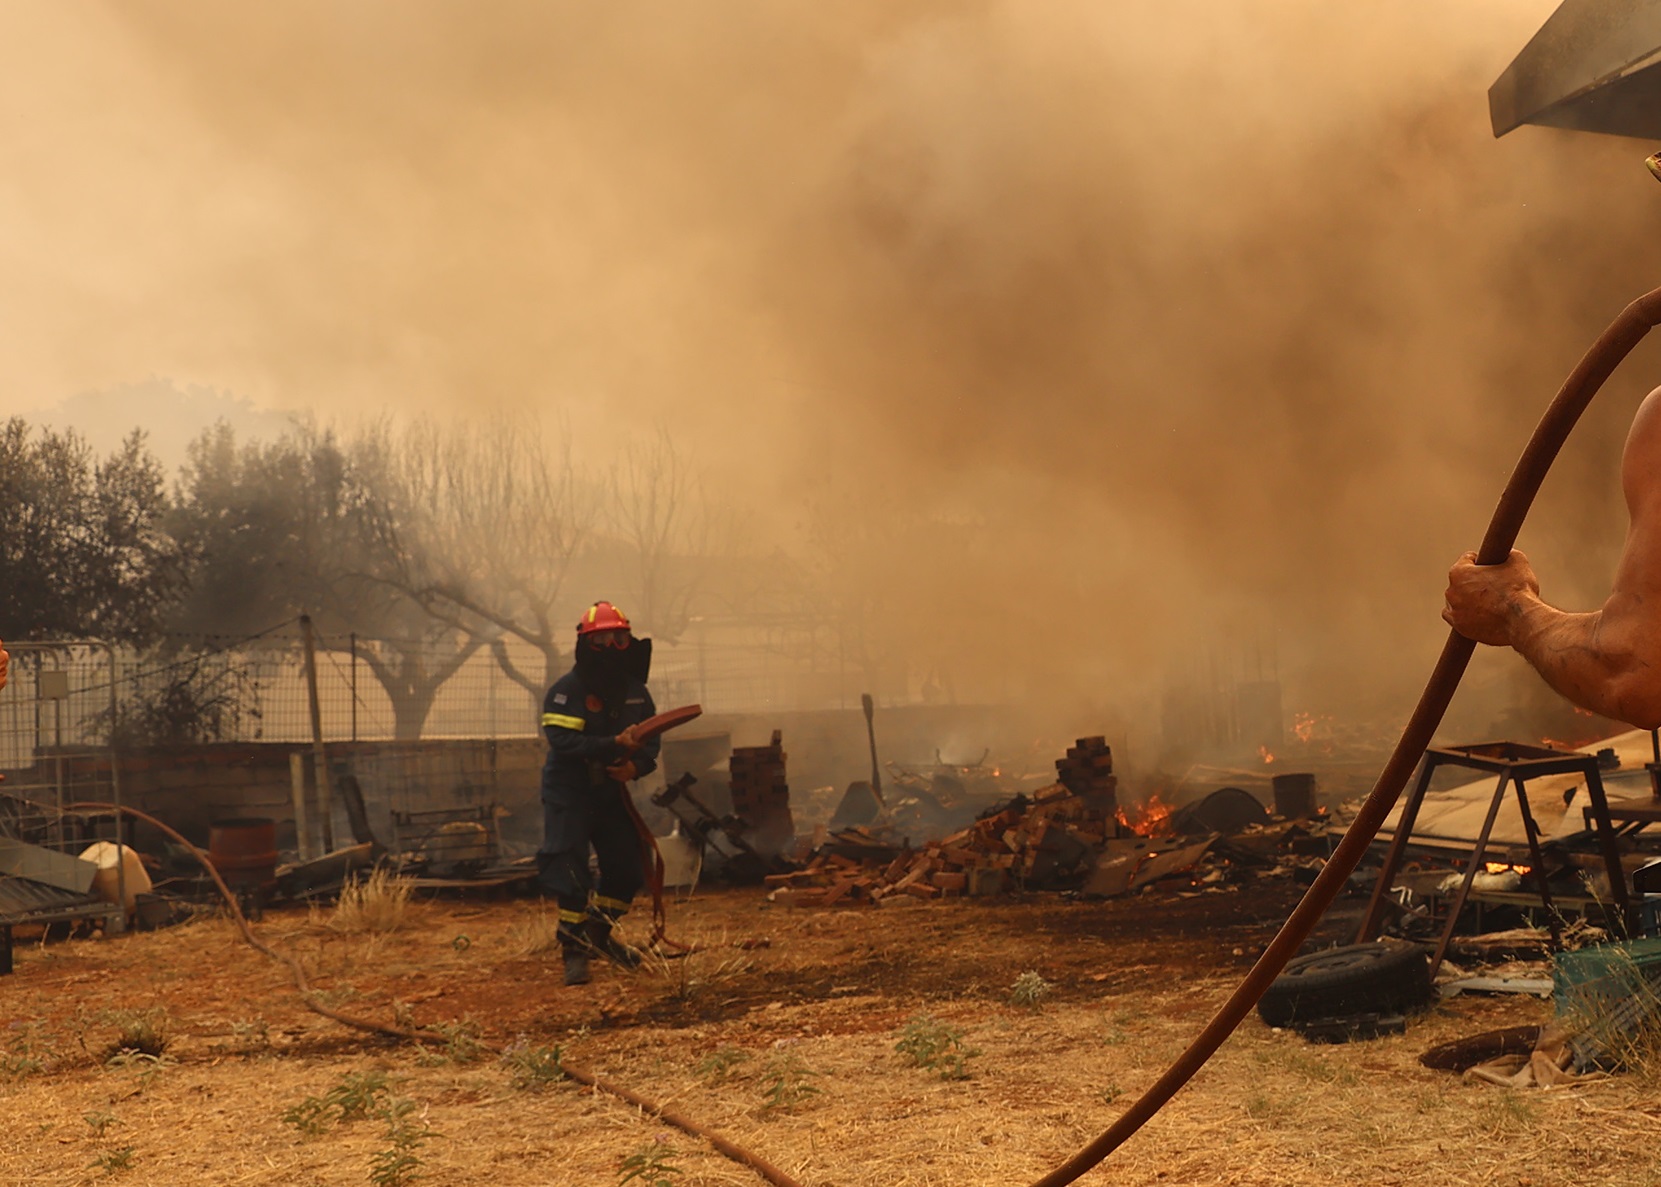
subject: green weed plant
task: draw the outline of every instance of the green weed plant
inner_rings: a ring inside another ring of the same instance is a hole
[[[912,1066],[934,1070],[943,1080],[963,1080],[971,1077],[966,1061],[981,1053],[979,1049],[964,1046],[963,1030],[940,1021],[927,1014],[914,1016],[906,1025],[894,1049]]]

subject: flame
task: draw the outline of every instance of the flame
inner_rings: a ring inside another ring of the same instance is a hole
[[[1300,743],[1307,745],[1314,740],[1319,729],[1324,725],[1332,721],[1331,715],[1318,715],[1308,712],[1300,711],[1294,715],[1292,730]]]
[[[1509,863],[1488,861],[1483,864],[1485,872],[1491,874],[1498,874],[1508,872],[1514,872],[1520,875],[1528,874],[1532,868],[1528,866],[1514,865]]]
[[[1117,815],[1119,823],[1138,835],[1155,836],[1167,831],[1174,806],[1165,803],[1156,791],[1143,804],[1131,806],[1129,813],[1123,804],[1118,808]]]
[[[1264,764],[1272,764],[1275,760],[1274,754],[1270,752],[1266,746],[1260,745],[1258,748],[1258,752],[1261,757]]]

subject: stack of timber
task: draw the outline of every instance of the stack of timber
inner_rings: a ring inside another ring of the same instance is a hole
[[[918,849],[882,850],[881,839],[862,827],[834,833],[811,856],[802,870],[767,877],[771,901],[793,905],[827,906],[878,902],[900,895],[926,899],[992,895],[1010,888],[1057,889],[1075,886],[1087,876],[1106,843],[1120,834],[1116,818],[1099,810],[1100,796],[1087,799],[1059,783],[1039,790],[1030,798],[1021,795],[966,827]]]

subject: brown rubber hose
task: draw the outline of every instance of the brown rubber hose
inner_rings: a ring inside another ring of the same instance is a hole
[[[450,1037],[436,1032],[403,1028],[337,1012],[318,1002],[298,961],[264,944],[256,937],[236,899],[206,854],[172,828],[138,809],[105,803],[84,802],[67,805],[65,812],[111,812],[129,815],[154,827],[186,849],[207,872],[221,894],[242,937],[250,946],[287,967],[307,1009],[345,1026],[385,1036],[438,1045],[448,1044]],[[801,1183],[764,1159],[733,1142],[701,1126],[677,1112],[660,1107],[644,1097],[583,1070],[562,1064],[564,1074],[578,1083],[629,1102],[681,1130],[709,1142],[720,1153],[752,1169],[775,1187],[804,1187]],[[499,1056],[501,1049],[480,1042],[480,1049]]]
[[[1340,891],[1376,835],[1438,727],[1474,650],[1475,643],[1452,631],[1416,707],[1380,777],[1322,871],[1245,978],[1189,1047],[1109,1128],[1057,1168],[1036,1181],[1032,1187],[1061,1187],[1076,1180],[1139,1130],[1203,1066],[1258,1002]],[[1501,496],[1477,556],[1478,564],[1492,565],[1506,561],[1537,491],[1571,430],[1605,380],[1651,328],[1661,323],[1661,288],[1631,302],[1588,351],[1548,407],[1523,452]]]

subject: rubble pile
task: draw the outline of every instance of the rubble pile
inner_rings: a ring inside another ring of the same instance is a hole
[[[772,901],[803,905],[830,905],[848,901],[877,901],[899,893],[924,898],[995,894],[1012,885],[1046,889],[1076,883],[1108,840],[1119,835],[1118,820],[1059,783],[1038,791],[1031,799],[1020,794],[1005,806],[984,815],[973,824],[916,849],[885,843],[882,832],[864,825],[832,834],[811,856],[802,870],[766,877]]]
[[[1324,823],[1277,821],[1248,828],[1231,836],[1212,834],[1200,837],[1114,835],[1115,823],[1092,820],[1081,799],[1057,784],[1027,801],[1023,797],[973,826],[915,849],[886,842],[879,831],[863,826],[833,834],[814,850],[801,870],[766,877],[770,902],[799,906],[825,906],[879,902],[897,895],[936,899],[999,894],[1009,889],[1067,891],[1089,898],[1115,897],[1174,879],[1179,893],[1201,893],[1263,880],[1284,879],[1308,883],[1320,872],[1332,842]]]

